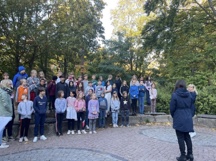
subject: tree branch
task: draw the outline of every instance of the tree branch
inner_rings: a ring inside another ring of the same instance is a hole
[[[216,16],[216,10],[213,5],[212,0],[208,0],[209,5],[211,9],[213,12],[214,16]]]

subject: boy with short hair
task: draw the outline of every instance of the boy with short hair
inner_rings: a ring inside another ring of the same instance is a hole
[[[57,83],[56,88],[56,99],[58,96],[58,91],[62,90],[64,93],[64,98],[67,98],[69,95],[69,88],[67,83],[65,83],[65,78],[62,74],[62,76],[60,76],[60,81],[61,82]]]
[[[33,107],[35,111],[35,122],[34,133],[34,137],[33,141],[34,143],[38,141],[38,128],[40,125],[40,140],[44,140],[48,139],[44,136],[44,125],[46,116],[47,104],[47,99],[45,95],[45,89],[41,87],[37,90],[39,91],[39,95],[34,99]]]
[[[86,88],[85,92],[85,96],[89,95],[88,94],[88,91],[91,89],[93,92],[94,94],[94,89],[92,85],[93,85],[91,81],[90,82],[89,80],[88,85]]]
[[[25,67],[21,66],[19,66],[18,69],[18,73],[14,76],[13,81],[13,85],[14,89],[17,89],[20,84],[20,80],[23,79],[27,79],[28,78],[28,74],[26,74]]]

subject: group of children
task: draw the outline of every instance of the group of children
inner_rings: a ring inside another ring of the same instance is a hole
[[[117,74],[115,81],[110,74],[105,82],[101,75],[97,81],[94,74],[91,81],[88,80],[88,75],[84,75],[84,80],[81,76],[76,80],[73,73],[70,73],[67,80],[60,71],[57,76],[53,76],[52,80],[48,83],[43,72],[37,77],[37,71],[32,69],[30,78],[25,72],[25,67],[19,67],[19,71],[14,77],[12,86],[16,91],[14,101],[17,107],[17,112],[19,113],[20,127],[20,137],[19,142],[28,141],[28,131],[32,114],[33,112],[35,117],[34,137],[33,142],[37,142],[39,130],[40,130],[40,140],[44,140],[48,139],[44,135],[44,125],[48,105],[50,110],[55,110],[56,126],[56,135],[60,137],[63,133],[62,128],[62,124],[66,112],[66,118],[68,122],[68,130],[67,134],[85,134],[87,133],[85,129],[89,129],[89,134],[97,133],[96,131],[97,119],[99,128],[105,128],[106,124],[106,117],[112,116],[112,121],[113,127],[118,127],[119,113],[121,117],[121,127],[125,126],[129,127],[129,115],[132,110],[132,115],[137,116],[137,100],[139,107],[139,113],[144,115],[144,101],[146,97],[147,104],[151,105],[151,112],[156,112],[156,107],[157,91],[154,83],[149,80],[145,80],[142,78],[138,81],[137,77],[133,76],[130,82],[130,86],[128,86],[126,80],[122,80]],[[3,79],[9,79],[9,78],[6,72]],[[75,130],[75,124],[76,126],[76,133]]]

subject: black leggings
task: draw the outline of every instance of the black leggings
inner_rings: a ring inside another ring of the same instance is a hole
[[[75,120],[73,119],[68,119],[68,130],[74,130],[75,122]]]
[[[30,119],[29,118],[25,118],[21,120],[21,126],[20,137],[27,137],[28,135],[28,131],[30,123]]]
[[[62,123],[64,116],[64,114],[62,113],[57,113],[56,116],[56,132],[63,134],[62,133]]]
[[[132,113],[135,114],[136,114],[137,104],[137,99],[132,99]]]
[[[77,130],[80,130],[80,125],[82,120],[82,127],[81,125],[83,131],[85,127],[85,112],[77,112]]]
[[[176,130],[176,134],[178,139],[179,148],[181,153],[181,155],[185,155],[185,144],[186,142],[187,150],[187,155],[193,154],[192,145],[191,136],[190,138],[189,132],[183,132]]]

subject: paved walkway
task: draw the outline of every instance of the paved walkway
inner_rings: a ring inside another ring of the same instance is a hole
[[[15,161],[34,161],[38,160],[45,161],[88,161],[123,161],[127,160],[134,161],[176,161],[175,157],[179,155],[179,150],[174,130],[169,126],[162,126],[157,125],[153,126],[136,126],[128,128],[110,128],[103,130],[99,130],[97,134],[75,135],[70,135],[64,134],[64,136],[59,137],[53,136],[48,136],[48,140],[44,141],[39,141],[33,144],[31,140],[27,143],[18,143],[18,141],[9,142],[10,146],[8,149],[0,149],[0,161],[8,161],[6,160]],[[196,127],[197,136],[193,140],[195,161],[216,161],[216,131],[212,129]]]

